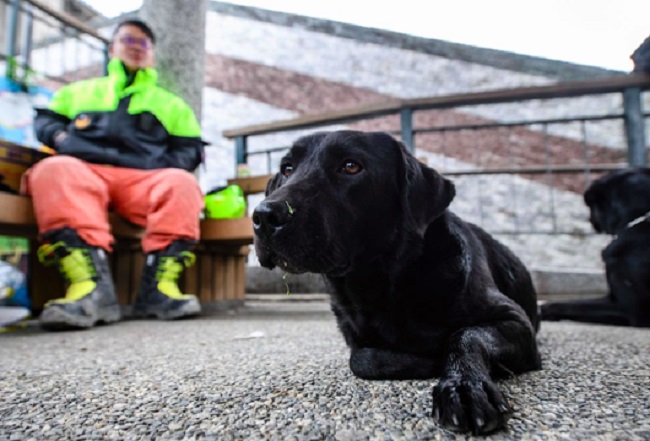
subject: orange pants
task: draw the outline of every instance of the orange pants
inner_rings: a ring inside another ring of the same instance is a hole
[[[32,196],[34,208],[40,234],[67,227],[74,229],[87,244],[111,251],[114,241],[108,220],[108,212],[111,208],[129,221],[146,229],[141,245],[145,253],[164,249],[177,239],[198,240],[200,235],[199,218],[203,205],[203,196],[196,179],[191,173],[180,169],[171,168],[155,170],[142,170],[92,164],[70,156],[58,155],[40,161],[24,174],[22,192]]]

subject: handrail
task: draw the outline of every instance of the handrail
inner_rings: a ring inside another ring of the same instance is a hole
[[[529,166],[511,167],[494,167],[453,170],[437,169],[443,174],[447,176],[493,175],[504,174],[534,175],[547,173],[558,174],[573,174],[583,172],[587,169],[591,172],[606,172],[619,170],[625,167],[625,164],[617,163],[609,163],[605,164],[590,164],[586,166],[568,165]]]
[[[438,109],[485,104],[496,104],[514,101],[540,99],[571,97],[594,94],[601,94],[619,92],[632,88],[643,90],[650,90],[650,74],[640,74],[636,73],[586,81],[557,83],[551,85],[514,88],[463,94],[458,94],[412,99],[394,99],[383,102],[314,115],[310,115],[263,124],[252,125],[224,131],[223,136],[230,139],[244,136],[257,135],[329,125],[345,122],[350,122],[398,113],[407,109],[415,110]]]
[[[95,29],[87,25],[73,17],[60,12],[37,0],[23,0],[59,21],[83,33],[90,35],[106,44],[110,44],[110,40],[97,33]]]
[[[108,62],[110,40],[102,35],[88,23],[58,10],[42,0],[4,0],[7,6],[7,41],[4,50],[0,47],[0,59],[5,61],[5,76],[24,88],[28,85],[49,87],[50,81],[64,84],[89,74],[88,68],[92,66],[93,72],[99,73],[99,69]],[[70,51],[69,44],[75,44],[74,49]],[[57,59],[53,62],[51,52]],[[20,33],[20,43],[17,37]]]

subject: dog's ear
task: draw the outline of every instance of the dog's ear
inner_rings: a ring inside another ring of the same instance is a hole
[[[599,179],[591,184],[584,194],[584,201],[589,209],[589,220],[592,226],[597,233],[606,233],[613,234],[613,231],[610,231],[610,225],[612,222],[613,213],[608,208],[609,204],[606,193],[604,192],[605,186]]]
[[[644,73],[650,73],[650,37],[647,37],[641,44],[633,53],[630,57],[634,65],[633,72]]]
[[[447,209],[455,196],[455,186],[451,181],[445,178],[438,172],[417,160],[407,149],[403,143],[399,142],[404,168],[404,209],[418,234],[423,236],[428,226]]]
[[[265,196],[268,196],[274,191],[281,186],[281,184],[283,176],[282,174],[278,172],[271,178],[267,181],[266,189],[265,190]]]

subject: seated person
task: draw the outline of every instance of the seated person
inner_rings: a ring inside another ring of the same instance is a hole
[[[143,21],[130,19],[117,25],[109,48],[111,57],[107,75],[66,85],[56,92],[47,109],[37,109],[35,128],[38,140],[56,150],[56,154],[39,162],[25,174],[22,191],[32,196],[40,237],[44,243],[39,249],[39,257],[43,262],[56,264],[68,283],[66,297],[48,302],[39,319],[44,328],[89,328],[100,322],[111,323],[121,318],[107,258],[113,242],[107,212],[111,209],[129,221],[146,229],[141,245],[146,255],[144,270],[133,309],[134,315],[171,319],[199,314],[201,308],[196,296],[183,294],[176,283],[183,269],[193,263],[194,257],[190,250],[200,237],[199,218],[203,205],[203,195],[192,172],[203,160],[203,145],[199,124],[189,105],[177,96],[157,86],[157,71],[153,68],[155,35]]]

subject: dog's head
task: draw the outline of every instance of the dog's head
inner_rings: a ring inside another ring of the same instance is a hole
[[[615,234],[624,228],[631,221],[647,213],[650,209],[650,170],[641,168],[631,168],[610,173],[594,181],[585,192],[584,199],[590,210],[590,221],[595,230],[600,233]]]
[[[266,199],[257,206],[253,214],[256,252],[262,265],[271,268],[278,266],[291,273],[310,272],[332,275],[344,275],[362,262],[369,263],[397,257],[407,250],[416,250],[418,243],[422,241],[428,225],[446,210],[455,194],[453,184],[435,171],[416,160],[402,144],[387,134],[378,132],[338,131],[318,133],[299,138],[281,161],[279,171],[267,184]]]
[[[634,67],[633,71],[640,73],[650,73],[650,37],[647,37],[642,43],[633,53],[630,57],[633,61]]]

